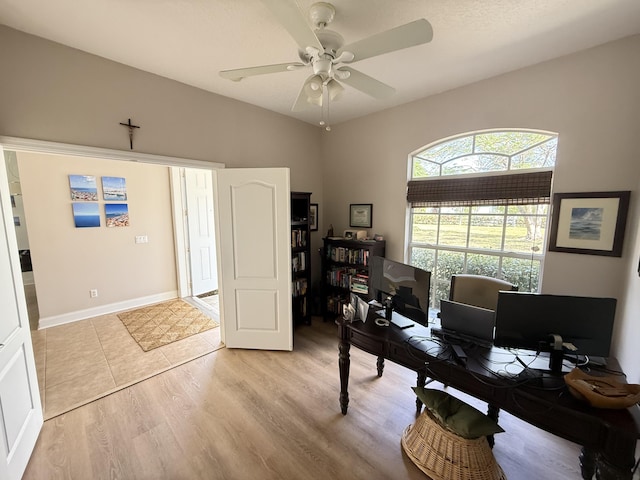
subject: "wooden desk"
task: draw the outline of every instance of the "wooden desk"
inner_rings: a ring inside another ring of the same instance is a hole
[[[377,363],[378,375],[382,376],[385,358],[418,373],[417,386],[424,386],[427,376],[486,402],[490,405],[489,415],[497,420],[499,410],[503,409],[528,423],[583,446],[580,461],[583,480],[591,479],[597,470],[599,480],[631,480],[637,438],[640,438],[640,412],[637,405],[629,409],[615,410],[596,409],[572,397],[561,378],[557,378],[554,386],[541,388],[494,375],[489,370],[495,370],[494,360],[496,355],[508,355],[504,349],[492,349],[466,350],[469,356],[466,366],[456,363],[446,342],[431,339],[430,329],[417,324],[412,327],[402,330],[393,325],[381,327],[374,323],[376,315],[371,308],[367,323],[360,322],[346,323],[340,317],[337,322],[339,329],[340,408],[346,416],[349,400],[348,387],[350,359],[349,351],[351,345],[378,357]],[[416,404],[419,411],[422,406],[419,399]],[[618,366],[609,364],[610,368]]]

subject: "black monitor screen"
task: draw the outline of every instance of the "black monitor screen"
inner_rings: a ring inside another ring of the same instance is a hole
[[[599,298],[501,291],[498,297],[494,345],[498,346],[543,351],[553,351],[553,335],[559,336],[565,345],[564,352],[590,356],[609,357],[616,306],[616,298]],[[575,345],[575,350],[566,346]]]
[[[430,282],[431,273],[422,269],[374,255],[371,260],[371,284],[375,298],[380,301],[387,297],[391,297],[395,311],[425,326],[428,322],[428,313]]]

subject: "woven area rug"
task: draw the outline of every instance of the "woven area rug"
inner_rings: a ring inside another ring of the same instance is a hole
[[[217,322],[206,315],[197,308],[180,299],[178,299],[118,314],[119,318],[143,351],[148,351],[218,326]]]

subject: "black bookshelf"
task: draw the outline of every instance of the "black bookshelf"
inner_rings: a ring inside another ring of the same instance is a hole
[[[291,192],[291,249],[292,293],[292,316],[294,325],[302,323],[311,324],[310,298],[311,276],[311,262],[310,247],[311,243],[310,232],[310,199],[311,193],[301,192]]]
[[[370,271],[369,266],[372,256],[385,256],[385,241],[363,240],[351,240],[335,237],[328,237],[323,239],[324,244],[322,254],[322,273],[321,306],[324,319],[330,319],[342,314],[342,306],[349,301],[352,291],[367,300],[371,299]]]

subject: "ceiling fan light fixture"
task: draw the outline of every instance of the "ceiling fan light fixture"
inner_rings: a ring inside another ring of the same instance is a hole
[[[305,85],[305,91],[308,96],[321,96],[322,92],[323,80],[320,75],[314,75],[309,77]]]
[[[326,84],[326,85],[330,100],[334,100],[338,98],[340,94],[344,91],[344,87],[341,86],[336,80],[332,79],[330,79]]]

